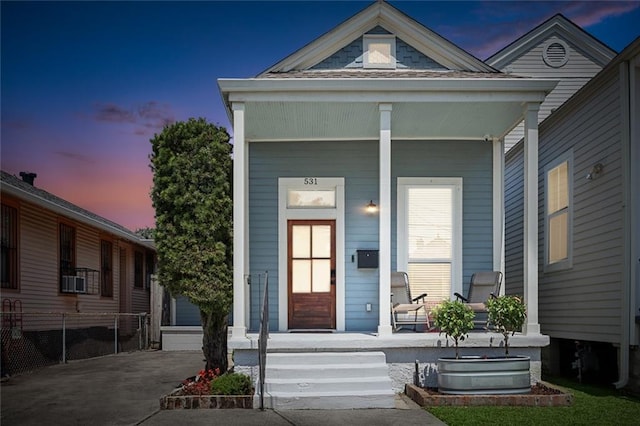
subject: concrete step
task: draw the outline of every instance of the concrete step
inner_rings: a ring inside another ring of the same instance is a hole
[[[381,363],[345,364],[335,364],[306,365],[297,364],[289,365],[280,365],[272,366],[267,363],[266,379],[285,379],[326,378],[328,374],[338,377],[347,378],[357,378],[371,376],[381,373]]]
[[[286,392],[294,394],[313,394],[325,392],[337,394],[356,392],[364,390],[377,391],[383,391],[391,389],[391,379],[387,376],[368,376],[370,377],[348,378],[338,378],[336,377],[307,379],[271,379],[265,380],[265,391],[272,393],[282,392]]]
[[[388,373],[385,354],[381,352],[325,352],[297,353],[267,353],[265,377],[265,406],[274,409],[342,409],[365,408],[393,408],[395,404],[395,395],[392,389],[392,383]],[[256,395],[255,402],[259,405],[259,395]]]
[[[395,393],[388,393],[359,392],[345,395],[336,395],[332,393],[302,396],[295,394],[282,393],[275,395],[265,395],[265,407],[281,410],[292,409],[360,409],[383,408],[395,408]],[[259,407],[259,400],[257,396],[254,400],[254,407]]]
[[[384,352],[290,352],[284,352],[282,353],[267,353],[267,366],[300,364],[308,366],[320,363],[324,365],[331,364],[342,364],[346,363],[353,364],[376,363],[382,363],[386,364],[386,358]]]

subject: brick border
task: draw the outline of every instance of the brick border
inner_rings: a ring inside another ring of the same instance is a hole
[[[415,402],[422,407],[437,406],[538,406],[542,407],[549,406],[571,406],[573,403],[573,395],[563,389],[546,382],[538,382],[538,384],[563,392],[559,394],[545,395],[528,394],[512,395],[436,395],[427,393],[425,390],[412,384],[405,385],[405,393]]]
[[[234,408],[241,409],[253,409],[253,395],[238,395],[234,396],[218,395],[176,395],[180,390],[174,390],[173,392],[160,398],[160,410],[188,409],[230,409]]]

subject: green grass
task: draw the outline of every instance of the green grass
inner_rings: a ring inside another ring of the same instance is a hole
[[[427,410],[450,426],[474,425],[509,426],[516,425],[520,426],[533,425],[599,425],[640,425],[640,399],[625,395],[617,391],[600,387],[579,384],[565,379],[555,378],[547,381],[565,388],[574,395],[574,404],[569,407],[429,407]]]

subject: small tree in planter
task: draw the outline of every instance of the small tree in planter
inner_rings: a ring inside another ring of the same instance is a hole
[[[465,304],[459,301],[455,301],[445,300],[435,307],[432,313],[435,326],[440,329],[440,334],[445,333],[446,337],[453,339],[455,346],[456,359],[459,358],[458,346],[460,341],[464,341],[470,331],[474,328],[474,324],[473,320],[475,315],[472,309]]]
[[[504,336],[505,350],[505,355],[509,357],[509,337],[515,334],[515,332],[521,330],[526,318],[526,307],[521,298],[514,296],[504,295],[496,298],[490,298],[487,303],[488,317],[488,326]]]

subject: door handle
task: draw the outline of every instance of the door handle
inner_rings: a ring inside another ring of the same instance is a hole
[[[336,273],[335,269],[332,269],[330,272],[330,283],[331,285],[335,285],[336,283]]]

